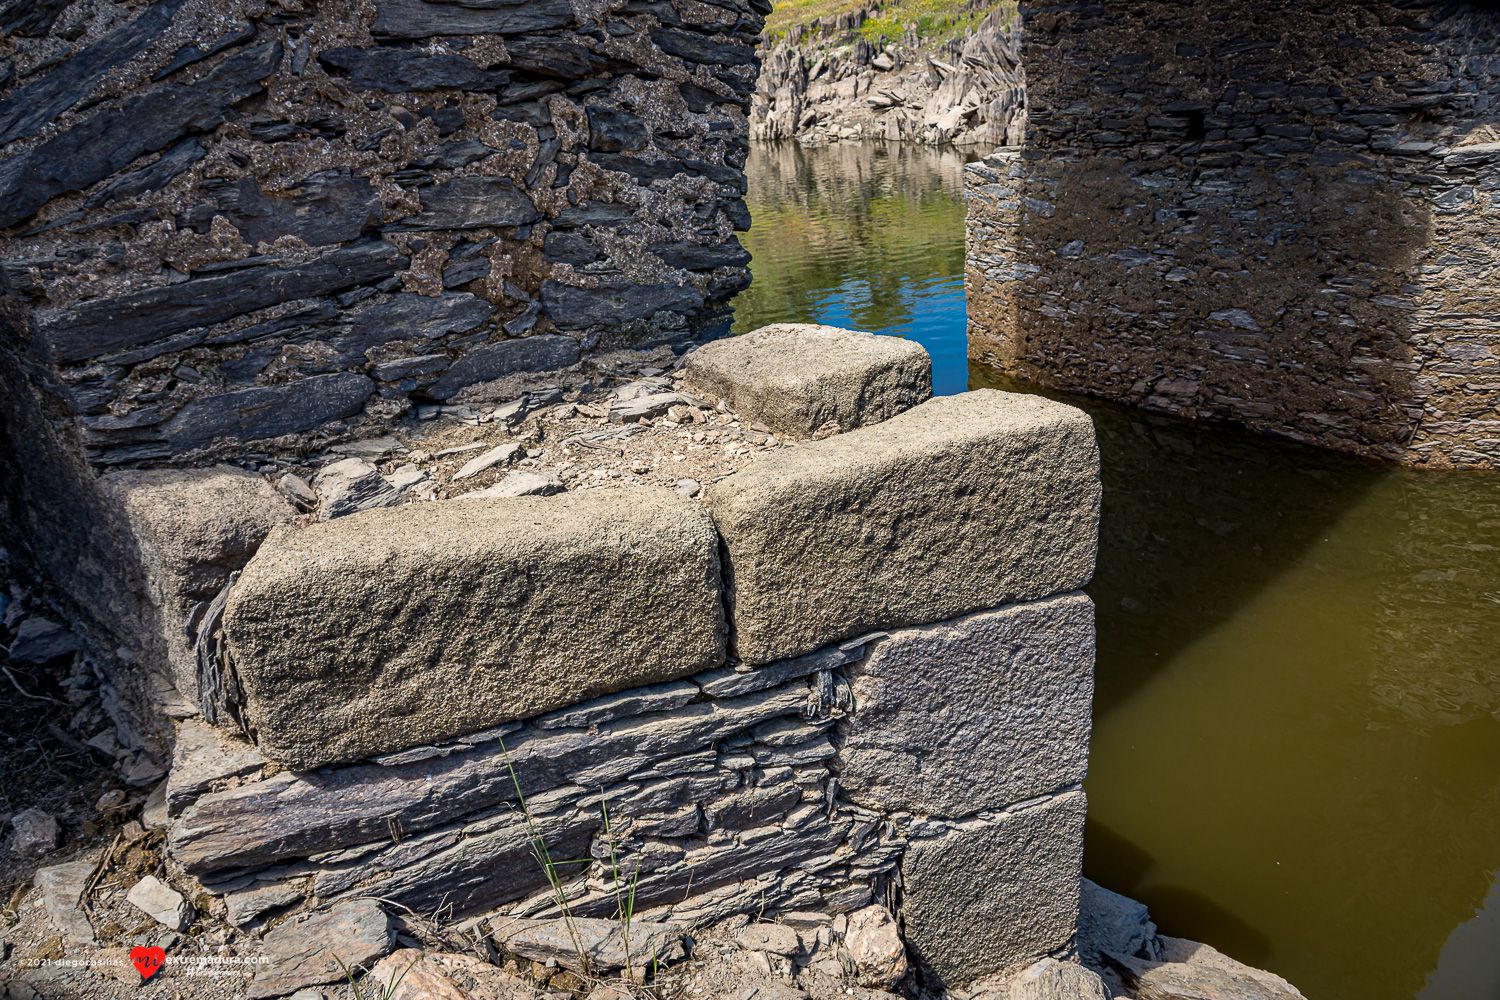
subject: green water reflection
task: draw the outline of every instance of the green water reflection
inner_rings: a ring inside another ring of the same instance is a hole
[[[1098,606],[1098,675],[1085,869],[1091,878],[1146,901],[1164,931],[1205,940],[1286,976],[1314,1000],[1500,1000],[1500,477],[1409,472],[1287,447],[1222,428],[1187,424],[1070,396],[1094,416],[1100,437],[1106,489],[1098,574],[1089,589]],[[755,147],[749,161],[755,284],[737,300],[737,330],[779,320],[832,322],[912,337],[934,354],[939,392],[990,385],[1027,391],[963,360],[962,210],[956,154],[880,144],[825,148]]]
[[[970,154],[889,143],[863,143],[808,149],[793,142],[753,145],[746,167],[749,183],[747,198],[754,222],[742,242],[753,255],[751,287],[735,299],[735,333],[742,333],[771,322],[817,322],[907,337],[921,342],[933,357],[935,389],[940,395],[964,391],[967,378],[966,321],[963,290],[964,214],[961,171]]]
[[[1098,573],[1089,590],[1098,607],[1098,666],[1085,871],[1099,882],[1145,901],[1165,932],[1198,938],[1285,975],[1311,998],[1500,998],[1500,912],[1478,920],[1500,861],[1500,477],[1417,473],[1286,447],[1221,428],[1187,424],[1067,396],[1092,413],[1100,436],[1105,494]],[[970,384],[1020,388],[976,367]]]

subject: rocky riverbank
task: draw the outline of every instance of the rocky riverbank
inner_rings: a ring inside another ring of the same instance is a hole
[[[967,4],[963,13],[974,22],[955,35],[923,35],[921,21],[903,21],[901,7],[861,9],[792,26],[764,47],[762,67],[751,109],[751,135],[765,139],[795,138],[806,143],[869,139],[964,145],[1018,145],[1025,129],[1025,86],[1020,61],[1020,34],[1013,5]]]

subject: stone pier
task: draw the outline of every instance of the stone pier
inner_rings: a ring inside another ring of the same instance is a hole
[[[967,168],[969,357],[1029,380],[1189,418],[1227,420],[1292,440],[1428,468],[1500,468],[1500,304],[1495,295],[1495,191],[1500,185],[1500,17],[1491,6],[1467,3],[1265,4],[1160,0],[1127,8],[1093,3],[1022,4],[1029,117],[1024,147],[1001,151]]]

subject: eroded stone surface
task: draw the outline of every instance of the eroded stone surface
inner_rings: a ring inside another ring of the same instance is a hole
[[[838,756],[841,786],[851,800],[867,807],[955,817],[998,808],[1083,781],[1087,770],[1093,687],[1094,609],[1087,595],[1073,593],[970,615],[945,623],[896,631],[878,642],[864,660],[845,668],[853,694],[853,710],[840,724],[842,741]]]
[[[368,965],[388,952],[392,942],[390,919],[377,901],[360,899],[337,904],[327,910],[293,919],[274,928],[264,937],[264,950],[271,963],[257,966],[247,994],[253,1000],[282,996],[302,987],[339,982],[345,978],[343,967],[351,969]]]
[[[762,663],[806,653],[832,642],[877,629],[947,620],[971,611],[1074,589],[1093,575],[1099,507],[1098,451],[1089,417],[1075,408],[1034,396],[979,390],[927,402],[880,424],[772,455],[711,487],[707,500],[727,553],[725,574],[733,622],[732,648],[744,662]]]
[[[78,861],[39,869],[34,876],[34,882],[43,892],[43,903],[50,923],[63,932],[75,944],[94,945],[95,937],[92,927],[80,904],[83,891],[94,872],[95,863],[88,861]]]
[[[724,399],[730,408],[781,433],[809,436],[827,423],[836,423],[845,431],[887,419],[932,397],[931,361],[925,349],[912,341],[827,326],[788,323],[765,326],[744,335],[710,343],[689,355],[684,371],[690,388]]]
[[[225,608],[225,634],[263,754],[298,769],[388,752],[522,718],[636,684],[675,679],[716,663],[724,656],[717,547],[712,525],[697,505],[667,490],[639,490],[398,507],[274,535],[247,568]]]
[[[182,696],[195,705],[199,699],[197,664],[190,638],[203,607],[227,584],[230,575],[244,566],[273,527],[291,519],[297,512],[262,476],[220,464],[208,469],[121,470],[101,477],[99,486],[120,506],[131,528],[137,553],[146,570],[159,622],[148,623],[165,642],[171,678]]]
[[[492,936],[497,945],[509,952],[544,963],[550,960],[575,971],[583,971],[582,962],[587,961],[590,972],[603,973],[633,966],[649,965],[653,961],[664,963],[679,961],[686,956],[684,929],[668,924],[633,922],[628,934],[619,921],[593,918],[531,920],[501,917],[491,922]]]
[[[902,861],[904,925],[908,947],[927,984],[952,987],[1038,959],[1067,944],[1076,931],[1085,805],[1084,793],[1077,789],[994,817],[957,823],[938,836],[912,840]]]

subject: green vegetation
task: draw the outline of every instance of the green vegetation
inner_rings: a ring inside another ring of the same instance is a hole
[[[889,0],[878,5],[878,13],[864,23],[857,33],[871,44],[879,45],[901,38],[909,27],[913,27],[925,44],[940,44],[976,25],[997,8],[1006,8],[1010,17],[1015,15],[1017,0],[977,4],[964,0]],[[852,10],[868,9],[867,4],[851,0],[779,0],[767,20],[766,36],[781,39],[794,29],[818,18],[827,20]]]

